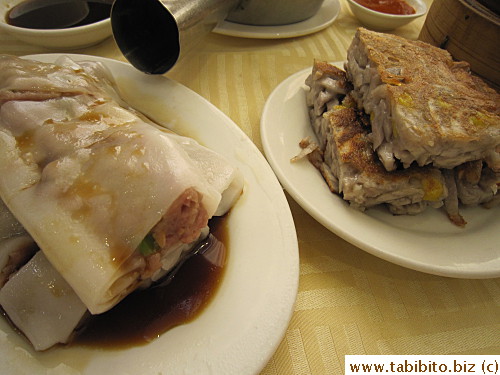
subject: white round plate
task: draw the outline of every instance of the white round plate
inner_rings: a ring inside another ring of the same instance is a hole
[[[287,25],[273,26],[260,26],[248,25],[225,21],[219,24],[213,31],[215,33],[231,36],[247,38],[272,39],[288,38],[302,36],[314,33],[327,27],[333,23],[337,17],[340,11],[340,7],[339,0],[325,0],[318,12],[314,16],[304,21]]]
[[[370,209],[363,213],[352,208],[338,196],[332,194],[318,171],[305,159],[291,164],[290,159],[300,152],[299,141],[306,136],[315,137],[310,125],[305,100],[305,94],[308,89],[304,82],[312,70],[308,68],[291,76],[278,85],[269,97],[264,108],[261,121],[261,134],[263,147],[268,160],[285,189],[307,212],[328,229],[347,241],[372,254],[386,260],[415,270],[438,275],[465,278],[490,278],[500,276],[500,207],[488,210],[480,207],[462,208],[461,212],[468,223],[465,228],[460,228],[452,224],[442,210],[429,208],[424,213],[414,216],[394,216],[383,208]],[[342,67],[343,63],[336,63],[337,67]]]
[[[292,314],[298,286],[299,269],[297,237],[291,213],[281,186],[263,156],[252,142],[226,115],[193,91],[163,76],[146,75],[124,63],[90,56],[68,55],[75,60],[101,60],[113,73],[123,95],[130,104],[157,121],[184,135],[192,136],[202,144],[224,155],[243,171],[246,183],[243,195],[229,214],[228,225],[228,261],[222,282],[215,296],[200,316],[190,323],[174,328],[148,344],[126,349],[102,349],[76,346],[58,347],[42,353],[35,353],[27,342],[12,330],[4,319],[0,319],[0,374],[119,374],[163,375],[172,374],[208,374],[229,375],[258,374],[267,363],[283,338]],[[46,62],[54,61],[58,54],[28,56],[33,59]]]

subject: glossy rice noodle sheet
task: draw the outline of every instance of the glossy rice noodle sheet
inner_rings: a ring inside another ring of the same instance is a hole
[[[66,303],[66,307],[78,300],[94,315],[107,311],[132,291],[161,277],[202,237],[207,235],[207,222],[213,215],[223,215],[235,203],[242,191],[243,179],[241,173],[223,157],[188,138],[174,134],[156,125],[126,105],[119,97],[112,77],[102,64],[95,62],[77,63],[65,57],[52,65],[2,55],[0,63],[0,196],[5,205],[3,214],[7,221],[16,218],[20,224],[5,225],[7,232],[0,240],[35,242],[42,252],[26,263],[32,254],[16,262],[19,266],[5,266],[4,287],[0,292],[0,302],[3,308],[18,303],[8,298],[16,294],[13,282],[20,277],[21,271],[33,279],[40,268],[50,278],[57,274],[61,289],[74,291],[76,299]],[[19,290],[26,291],[27,280],[18,281]],[[75,315],[72,324],[79,320]],[[6,254],[17,253],[11,249]],[[37,262],[37,268],[29,262]]]
[[[86,307],[69,285],[50,263],[31,237],[0,200],[0,304],[13,324],[27,337],[36,350],[44,350],[58,343],[65,343],[70,340],[76,327],[81,323],[88,314]]]

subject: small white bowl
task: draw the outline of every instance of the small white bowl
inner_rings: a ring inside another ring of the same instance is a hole
[[[59,50],[63,49],[67,50],[87,47],[95,44],[109,37],[112,33],[110,18],[87,25],[62,29],[30,29],[9,25],[6,21],[6,16],[9,10],[24,0],[0,0],[0,28],[18,39],[30,44]]]
[[[404,0],[416,10],[416,14],[406,15],[398,15],[388,14],[372,10],[363,6],[352,0],[347,0],[352,12],[364,26],[370,29],[378,31],[386,31],[395,29],[404,25],[426,14],[427,10],[427,7],[423,0]]]

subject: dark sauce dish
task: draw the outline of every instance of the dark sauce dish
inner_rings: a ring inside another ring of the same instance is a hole
[[[112,35],[110,16],[105,14],[111,9],[111,4],[105,0],[91,0],[87,2],[72,0],[50,0],[46,2],[42,0],[0,0],[0,28],[23,42],[42,47],[58,50],[69,50],[88,47],[98,43]]]

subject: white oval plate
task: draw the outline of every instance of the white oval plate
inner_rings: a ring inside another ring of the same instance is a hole
[[[306,159],[292,164],[289,160],[300,152],[298,144],[301,139],[307,136],[315,137],[310,125],[305,100],[305,93],[308,89],[304,82],[312,69],[307,68],[291,76],[278,85],[269,97],[264,108],[261,121],[261,135],[264,151],[268,160],[285,189],[307,212],[328,229],[347,241],[372,254],[386,260],[415,270],[438,275],[465,278],[490,278],[500,276],[500,207],[488,210],[478,207],[460,209],[468,224],[464,230],[451,224],[443,210],[429,209],[417,216],[394,216],[382,208],[370,209],[363,213],[353,209],[338,196],[332,194],[318,171]],[[335,63],[338,67],[342,67],[343,63]]]
[[[273,26],[258,26],[235,23],[228,21],[224,21],[215,27],[213,32],[224,35],[246,38],[269,39],[276,39],[296,37],[311,34],[321,30],[327,27],[333,23],[337,17],[340,11],[340,7],[339,0],[325,0],[316,14],[307,20],[287,25]]]
[[[58,347],[43,353],[35,353],[27,342],[13,331],[4,319],[0,319],[0,374],[30,374],[56,373],[73,374],[139,374],[143,375],[174,374],[258,374],[267,363],[279,344],[288,326],[297,292],[299,272],[298,247],[293,219],[281,186],[263,156],[252,142],[226,115],[193,91],[165,77],[146,75],[127,64],[107,59],[77,55],[67,55],[76,60],[100,60],[113,72],[123,95],[131,105],[160,122],[169,124],[172,130],[192,137],[229,158],[244,174],[246,183],[243,195],[231,212],[228,220],[229,250],[228,262],[222,283],[212,301],[196,320],[168,331],[149,344],[128,349],[105,350],[74,346]],[[51,62],[60,55],[49,54],[28,56],[39,61]]]

